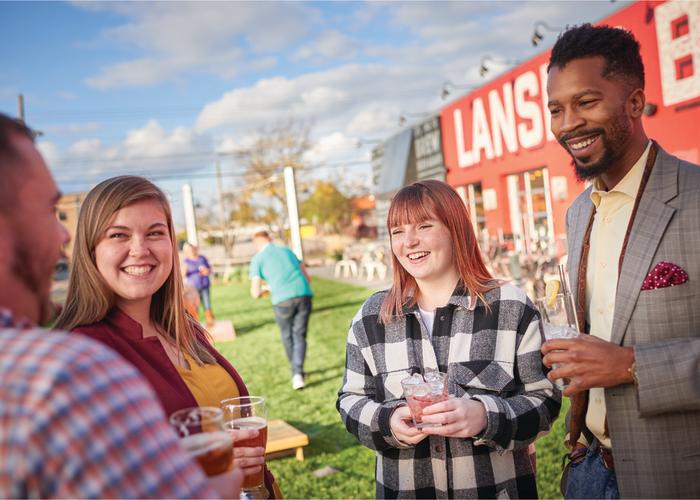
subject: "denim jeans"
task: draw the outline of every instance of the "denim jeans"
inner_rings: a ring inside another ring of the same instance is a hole
[[[204,309],[206,311],[211,310],[210,289],[208,288],[205,288],[198,290],[198,292],[200,299],[200,303]]]
[[[281,302],[273,306],[276,321],[280,328],[281,338],[287,357],[292,368],[292,374],[304,374],[303,367],[306,349],[306,338],[308,322],[311,311],[312,303],[311,297],[307,296],[303,297],[298,297]]]
[[[598,444],[596,440],[593,445],[588,448],[586,455],[580,462],[571,464],[568,472],[565,499],[572,499],[579,498],[584,499],[619,499],[619,492],[615,472],[606,469],[604,462],[598,451]]]

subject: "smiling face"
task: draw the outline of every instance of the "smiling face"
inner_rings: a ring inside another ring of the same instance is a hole
[[[630,115],[631,97],[629,85],[623,80],[604,78],[605,62],[604,58],[598,56],[572,60],[563,67],[554,66],[550,70],[548,80],[549,109],[551,113],[551,125],[553,134],[572,157],[577,176],[581,179],[590,179],[627,166],[620,160],[629,148],[633,132],[632,116]]]
[[[448,279],[452,279],[459,274],[453,257],[453,246],[448,228],[436,218],[432,217],[421,222],[402,224],[390,228],[391,242],[391,249],[402,267],[414,278],[420,288],[422,283]]]
[[[96,267],[108,285],[116,295],[116,305],[121,308],[137,306],[150,307],[151,298],[163,285],[173,270],[173,252],[166,215],[159,201],[150,199],[137,202],[118,210],[111,219],[103,235],[95,247],[94,253]]]

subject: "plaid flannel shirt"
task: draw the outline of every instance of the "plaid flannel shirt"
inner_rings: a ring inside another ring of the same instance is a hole
[[[12,316],[6,311],[0,310],[0,498],[207,498],[216,497],[201,470],[182,450],[174,432],[169,426],[154,394],[137,372],[114,352],[95,342],[78,336],[38,329],[12,328]]]
[[[353,320],[348,336],[345,377],[336,405],[348,430],[364,445],[376,451],[376,494],[378,498],[438,498],[537,497],[534,466],[528,453],[529,444],[549,430],[560,409],[561,395],[546,378],[540,352],[541,339],[536,309],[522,291],[511,285],[503,285],[486,293],[485,298],[491,309],[489,314],[481,301],[470,307],[470,298],[458,288],[445,307],[436,309],[432,339],[420,320],[417,307],[405,308],[403,315],[385,326],[378,322],[380,306],[387,292],[379,292],[368,299]],[[427,367],[448,373],[450,395],[481,400],[487,411],[487,425],[480,435],[473,439],[429,436],[414,447],[400,442],[392,435],[389,422],[393,410],[404,403],[400,381],[414,372],[423,372]]]

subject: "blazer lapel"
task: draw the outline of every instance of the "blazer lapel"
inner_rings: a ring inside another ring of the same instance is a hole
[[[641,290],[643,281],[650,267],[658,246],[676,209],[666,204],[678,194],[678,160],[672,157],[659,148],[658,155],[646,188],[641,198],[628,243],[624,260],[618,280],[611,339],[613,343],[622,344],[627,327]]]

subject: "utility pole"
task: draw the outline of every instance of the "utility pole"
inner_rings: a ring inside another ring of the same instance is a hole
[[[24,124],[25,120],[24,99],[23,94],[19,93],[21,94],[18,94],[18,117]]]
[[[187,236],[187,242],[195,246],[198,246],[198,237],[197,233],[196,222],[193,199],[192,188],[190,184],[185,184],[182,186],[184,213],[185,211],[185,220]]]
[[[288,210],[289,221],[291,237],[292,249],[299,259],[303,262],[303,249],[301,239],[296,192],[294,173],[294,169],[290,166],[284,166],[284,177]]]
[[[224,248],[224,256],[228,262],[229,254],[229,240],[227,232],[227,226],[226,222],[224,202],[222,181],[220,165],[220,161],[217,157],[216,166],[216,182],[218,202],[220,225],[222,233],[222,240]]]

